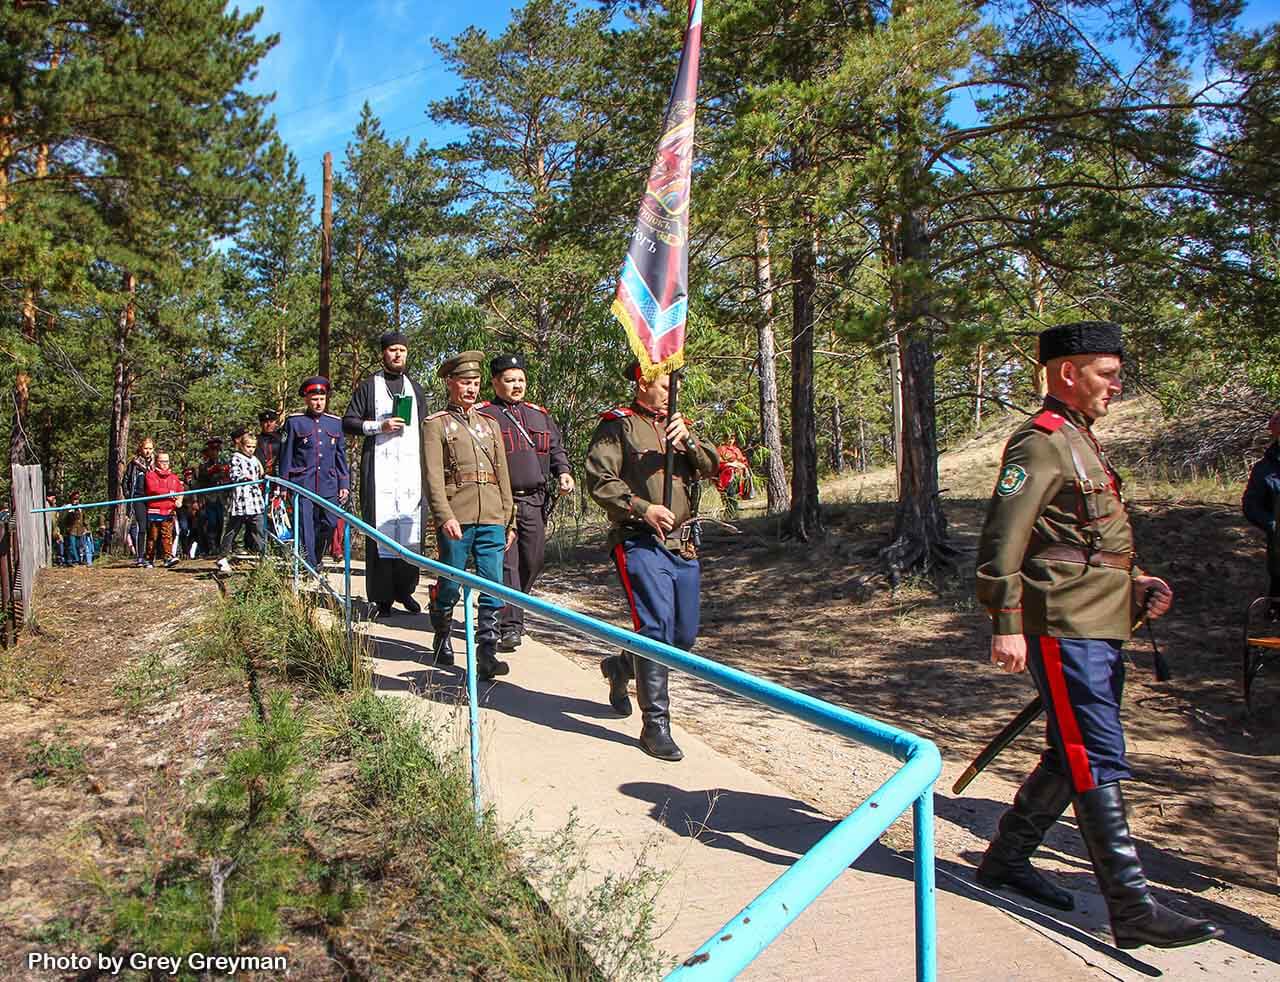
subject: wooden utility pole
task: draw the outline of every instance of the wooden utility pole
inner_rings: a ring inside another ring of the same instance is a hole
[[[332,153],[326,152],[323,159],[322,240],[318,360],[318,373],[326,378],[330,377],[330,332],[331,298],[332,230]]]

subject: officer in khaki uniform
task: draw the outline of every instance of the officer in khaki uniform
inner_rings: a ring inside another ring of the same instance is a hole
[[[479,393],[483,352],[466,351],[445,361],[437,372],[449,388],[449,408],[428,416],[422,428],[422,460],[429,504],[436,526],[440,561],[462,570],[470,557],[479,575],[502,584],[504,552],[514,537],[515,511],[502,437],[497,423],[474,408]],[[508,673],[509,666],[496,658],[498,612],[504,602],[484,593],[479,600],[476,634],[478,675],[486,681]],[[462,589],[454,580],[440,579],[430,608],[434,658],[437,664],[454,664],[450,634],[453,610]]]
[[[681,415],[666,419],[668,376],[660,375],[651,383],[640,377],[638,364],[632,363],[626,375],[636,386],[633,403],[604,412],[591,440],[585,465],[589,493],[605,510],[612,524],[608,543],[628,603],[635,630],[643,636],[687,650],[692,647],[698,633],[700,568],[688,531],[691,515],[690,490],[700,478],[715,478],[720,464],[713,443],[694,437]],[[671,737],[667,667],[650,660],[624,653],[601,660],[601,671],[610,684],[610,705],[623,717],[632,712],[626,684],[634,677],[643,720],[640,745],[645,752],[662,760],[679,761],[684,755]],[[662,506],[666,441],[676,447],[671,508]]]
[[[1122,648],[1140,611],[1154,619],[1170,609],[1173,592],[1163,580],[1147,575],[1134,564],[1133,536],[1121,491],[1121,482],[1090,428],[1121,390],[1122,336],[1118,324],[1090,321],[1052,327],[1040,335],[1040,360],[1048,372],[1048,396],[1041,412],[1015,431],[1006,446],[978,551],[977,594],[993,621],[991,661],[1012,674],[1028,668],[1046,707],[1048,748],[1017,793],[979,867],[977,880],[990,887],[1011,889],[1048,906],[1070,911],[1073,897],[1049,882],[1030,864],[1030,857],[1070,801],[1108,907],[1114,939],[1119,948],[1184,946],[1222,936],[1214,924],[1173,912],[1152,898],[1128,825],[1120,781],[1132,777],[1126,758],[1120,706],[1124,677]]]

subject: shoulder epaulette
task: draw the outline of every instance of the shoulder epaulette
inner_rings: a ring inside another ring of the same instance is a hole
[[[610,420],[622,419],[634,415],[634,410],[628,407],[620,406],[611,409],[599,415],[601,419]]]
[[[473,408],[477,410],[481,410],[493,404],[490,402],[492,401],[487,400],[476,403]]]
[[[550,415],[549,411],[543,407],[537,404],[526,402],[526,406],[527,405],[536,410],[547,416],[551,416]]]
[[[439,418],[444,417],[449,415],[449,411],[447,410],[440,410],[427,416],[425,421],[433,420]]]
[[[1053,410],[1045,409],[1035,416],[1031,422],[1034,427],[1048,433],[1054,433],[1066,423],[1065,417]]]
[[[341,417],[336,414],[326,411],[322,414],[331,418],[342,420]]]
[[[294,418],[294,417],[306,415],[305,411],[297,411],[286,414],[286,419]]]

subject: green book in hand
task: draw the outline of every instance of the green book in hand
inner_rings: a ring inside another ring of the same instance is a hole
[[[413,402],[413,398],[408,395],[402,395],[395,398],[393,415],[401,419],[407,426],[410,422]]]

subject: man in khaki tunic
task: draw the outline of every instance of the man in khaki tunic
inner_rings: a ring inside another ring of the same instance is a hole
[[[1030,863],[1030,857],[1070,801],[1108,908],[1115,942],[1119,948],[1183,946],[1222,936],[1215,924],[1173,912],[1152,898],[1128,825],[1120,781],[1130,777],[1119,710],[1124,678],[1123,649],[1139,611],[1152,618],[1165,614],[1173,601],[1169,585],[1134,565],[1133,536],[1121,491],[1121,483],[1091,429],[1121,390],[1122,338],[1119,325],[1092,321],[1057,326],[1040,334],[1040,359],[1048,374],[1048,393],[1042,411],[1018,429],[1008,441],[979,546],[976,590],[992,621],[991,661],[1010,673],[1029,669],[1046,708],[1048,748],[1018,791],[978,869],[977,879],[987,887],[1011,889],[1049,907],[1072,910],[1073,896],[1048,882]]]
[[[466,351],[445,361],[437,373],[448,385],[449,407],[426,418],[422,430],[423,479],[436,528],[440,561],[462,570],[471,558],[478,575],[502,584],[504,552],[514,538],[515,511],[502,438],[497,422],[473,409],[480,390],[482,351]],[[484,593],[479,597],[476,633],[478,676],[486,680],[509,673],[509,665],[496,659],[498,613],[504,602]],[[453,665],[454,657],[450,635],[453,609],[462,589],[455,581],[441,578],[431,603],[430,614],[434,634],[433,656],[437,664]]]
[[[608,542],[636,631],[643,636],[688,650],[696,639],[699,623],[700,566],[687,529],[691,516],[690,491],[700,478],[714,478],[720,465],[713,443],[696,437],[680,414],[666,418],[669,377],[662,374],[649,383],[639,376],[639,366],[634,362],[627,372],[636,389],[632,405],[616,407],[603,414],[590,443],[586,463],[587,487],[612,522]],[[601,671],[610,684],[610,704],[622,717],[632,714],[627,684],[634,677],[643,720],[639,744],[646,753],[663,760],[679,761],[684,755],[671,736],[667,667],[647,659],[625,653],[602,660]],[[665,450],[668,440],[675,448],[671,506],[662,505],[665,468]]]

